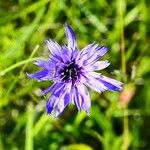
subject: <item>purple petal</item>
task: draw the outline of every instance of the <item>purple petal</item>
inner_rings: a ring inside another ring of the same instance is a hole
[[[58,97],[59,97],[59,94],[58,94],[61,89],[63,92],[66,85],[65,84],[61,82],[62,83],[58,83],[53,87],[52,91],[52,95],[54,95]]]
[[[83,63],[83,65],[90,65],[91,64],[92,65],[93,64],[101,58],[108,50],[108,48],[104,47],[100,47],[96,48],[96,49],[92,56],[88,57]]]
[[[102,61],[98,61],[92,65],[85,66],[85,70],[88,71],[92,71],[101,70],[109,66],[111,64],[106,60]]]
[[[103,47],[99,47],[98,44],[93,43],[89,45],[82,50],[80,56],[80,62],[78,63],[83,63],[81,64],[85,66],[87,65],[91,65],[93,64],[105,54],[108,50],[108,48],[101,46]]]
[[[43,68],[47,68],[47,65],[48,67],[50,62],[45,60],[39,59],[38,59],[33,63],[36,65]]]
[[[60,62],[56,64],[56,67],[61,69],[62,71],[66,66],[66,64],[62,62]]]
[[[50,39],[49,40],[45,40],[47,41],[45,42],[52,55],[53,56],[50,56],[51,59],[55,61],[60,61],[61,62],[62,61],[62,57],[61,50],[62,49],[60,45],[56,42],[55,42]]]
[[[47,114],[51,114],[51,113],[58,102],[59,101],[58,97],[52,95],[52,97],[51,95],[47,103],[46,104],[46,110]]]
[[[82,82],[93,90],[99,93],[100,93],[108,89],[105,85],[100,82],[94,77],[88,73],[89,74],[84,75],[84,77],[82,77]]]
[[[106,90],[121,91],[122,89],[122,87],[123,83],[118,81],[111,78],[109,78],[105,76],[103,76],[96,72],[88,72],[88,75],[89,79],[93,80],[94,83],[94,79],[97,84],[97,87],[99,85],[103,85],[104,86]]]
[[[80,51],[77,49],[72,52],[72,56],[71,57],[72,61],[78,61],[80,57]]]
[[[62,97],[63,93],[64,95],[63,86],[60,86],[62,87],[56,90],[55,89],[61,84],[55,84],[55,85],[52,89],[52,93],[46,105],[46,110],[49,115],[59,102],[60,101],[60,97]]]
[[[28,74],[26,75],[30,78],[37,79],[39,81],[46,80],[44,78],[47,76],[48,72],[46,69],[41,71],[40,71],[34,74]]]
[[[61,98],[56,109],[55,116],[56,117],[58,117],[63,111],[68,104],[70,100],[70,95],[71,94],[67,93],[62,97],[64,98]]]
[[[90,97],[87,89],[83,84],[78,84],[76,88],[75,89],[75,102],[79,111],[83,110],[82,109],[87,113],[89,114],[89,110],[91,105]]]
[[[99,45],[94,43],[96,42],[92,43],[88,45],[81,50],[80,58],[82,58],[84,55],[85,57],[84,58],[88,57],[86,56],[91,56],[93,54],[93,50],[94,52],[95,50],[98,46]]]
[[[62,83],[58,83],[55,85],[54,86],[51,91],[52,91],[51,97],[49,99],[46,106],[47,113],[50,114],[55,107],[57,107],[56,110],[55,117],[59,116],[63,111],[66,106],[67,106],[70,101],[70,95],[72,84],[71,82],[67,84]]]
[[[109,78],[105,76],[102,76],[102,75],[98,78],[97,78],[100,82],[104,84],[109,90],[117,91],[121,91],[122,89],[122,87],[123,83],[118,81],[111,78]]]
[[[54,88],[55,84],[52,85],[46,89],[43,90],[41,94],[44,95],[48,93]]]
[[[97,79],[102,83],[110,90],[117,91],[121,91],[123,89],[121,88],[116,86],[110,83],[100,79]]]
[[[68,47],[70,51],[75,50],[76,46],[76,38],[74,33],[72,29],[69,25],[67,25],[65,26],[66,36],[68,40]]]
[[[48,60],[48,61],[40,59],[38,59],[33,63],[36,65],[42,67],[42,68],[52,72],[54,71],[56,66],[54,62]]]
[[[71,61],[71,53],[66,46],[63,46],[62,49],[61,54],[62,52],[62,58],[64,63],[66,63]]]
[[[61,57],[60,57],[56,55],[49,55],[50,62],[51,61],[52,61],[56,64],[64,61],[63,60]]]
[[[83,48],[81,52],[80,51],[80,56],[79,60],[80,62],[78,63],[83,63],[83,61],[84,61],[91,56],[92,56],[98,46],[98,44],[93,43],[88,45],[84,48]]]
[[[75,94],[74,90],[75,91],[74,87],[72,87],[70,93],[70,103],[73,104],[74,104],[74,96],[75,98],[74,94],[75,96],[74,92]]]
[[[43,70],[33,74],[28,74],[27,73],[28,77],[36,79],[40,81],[43,80],[44,81],[45,80],[49,80],[53,79],[53,75],[55,71],[56,66],[54,62],[50,61],[42,60],[43,59],[38,59],[33,63],[36,65],[43,68]]]
[[[42,91],[42,95],[44,95],[52,91],[53,93],[59,91],[64,85],[64,83],[55,83],[46,89]]]
[[[81,103],[82,105],[82,100],[80,96],[79,95],[78,89],[76,87],[75,90],[75,102],[78,109],[80,112],[82,109]]]
[[[65,86],[62,90],[61,89],[62,93],[59,97],[59,102],[56,109],[55,117],[59,116],[63,111],[64,109],[68,104],[71,100],[70,97],[71,99],[70,95],[72,86],[72,84],[70,81],[69,83],[65,85]]]
[[[28,77],[31,78],[35,79],[39,81],[53,80],[56,78],[53,77],[54,71],[52,70],[53,71],[45,69],[43,70],[33,74],[27,74]]]
[[[50,39],[48,40],[45,41],[45,42],[52,55],[58,55],[59,56],[60,55],[61,47],[57,42],[53,41]]]

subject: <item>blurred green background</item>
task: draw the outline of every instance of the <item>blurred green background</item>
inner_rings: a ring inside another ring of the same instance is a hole
[[[149,17],[150,11],[150,0],[94,0],[90,1],[86,0],[9,0],[0,0],[0,150],[70,150],[128,150],[126,149],[135,150],[141,149],[144,150],[150,150],[150,56],[150,21]],[[96,93],[90,90],[92,104],[91,111],[91,115],[87,116],[84,112],[77,112],[76,106],[68,106],[60,117],[56,119],[51,116],[46,115],[45,106],[48,96],[44,97],[40,95],[41,90],[51,85],[51,82],[38,82],[34,80],[29,80],[26,75],[26,72],[34,72],[40,69],[32,64],[37,57],[47,58],[49,52],[44,43],[47,38],[53,39],[61,44],[66,42],[64,27],[64,23],[68,23],[74,30],[77,37],[78,45],[81,49],[88,44],[94,41],[102,45],[108,46],[110,50],[103,59],[107,59],[111,62],[111,66],[104,70],[102,73],[125,83],[124,90],[120,93],[112,92],[108,91],[101,94]]]

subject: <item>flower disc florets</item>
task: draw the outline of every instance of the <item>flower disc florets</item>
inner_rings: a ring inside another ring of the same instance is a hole
[[[73,62],[69,62],[71,63],[65,64],[67,65],[63,68],[59,70],[60,75],[61,73],[61,78],[62,80],[60,81],[72,81],[74,84],[75,82],[79,77],[79,74],[81,70],[81,66],[80,68]]]

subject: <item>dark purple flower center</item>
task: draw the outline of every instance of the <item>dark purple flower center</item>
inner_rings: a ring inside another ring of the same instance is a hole
[[[61,75],[62,81],[71,81],[71,79],[74,83],[78,78],[80,69],[74,62],[70,62],[72,63],[67,64],[63,70],[61,70]]]

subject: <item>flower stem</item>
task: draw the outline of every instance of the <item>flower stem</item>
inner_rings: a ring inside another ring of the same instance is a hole
[[[125,7],[126,3],[125,0],[120,0],[119,3],[119,10],[120,18],[119,16],[120,20],[120,28],[121,36],[120,34],[121,41],[120,45],[121,51],[121,66],[122,76],[125,83],[127,79],[126,78],[126,64],[125,49],[125,44],[124,29],[124,19]],[[127,150],[129,145],[129,133],[128,120],[129,122],[127,112],[127,106],[125,106],[123,112],[124,110],[123,126],[123,139],[122,150]]]
[[[127,109],[127,105],[124,109],[124,113],[123,126],[123,139],[122,150],[128,150],[129,142],[129,133],[128,120],[128,116],[127,112],[128,114]]]
[[[126,64],[125,49],[125,44],[124,29],[124,19],[125,5],[125,0],[120,0],[120,8],[119,6],[120,10],[120,14],[119,12],[120,16],[120,23],[121,37],[121,41],[120,45],[121,51],[121,69],[124,82],[126,82]]]
[[[33,59],[29,59],[21,61],[13,65],[2,71],[0,71],[0,76],[2,76],[6,74],[8,72],[16,68],[29,62],[31,62],[35,60],[35,58],[31,58]]]
[[[20,74],[23,72],[27,64],[28,63],[33,61],[37,59],[36,58],[32,58],[38,49],[40,47],[37,45],[28,59],[21,61],[5,69],[1,71],[0,72],[0,76],[2,76],[6,74],[8,72],[20,66],[25,65],[20,72]]]

